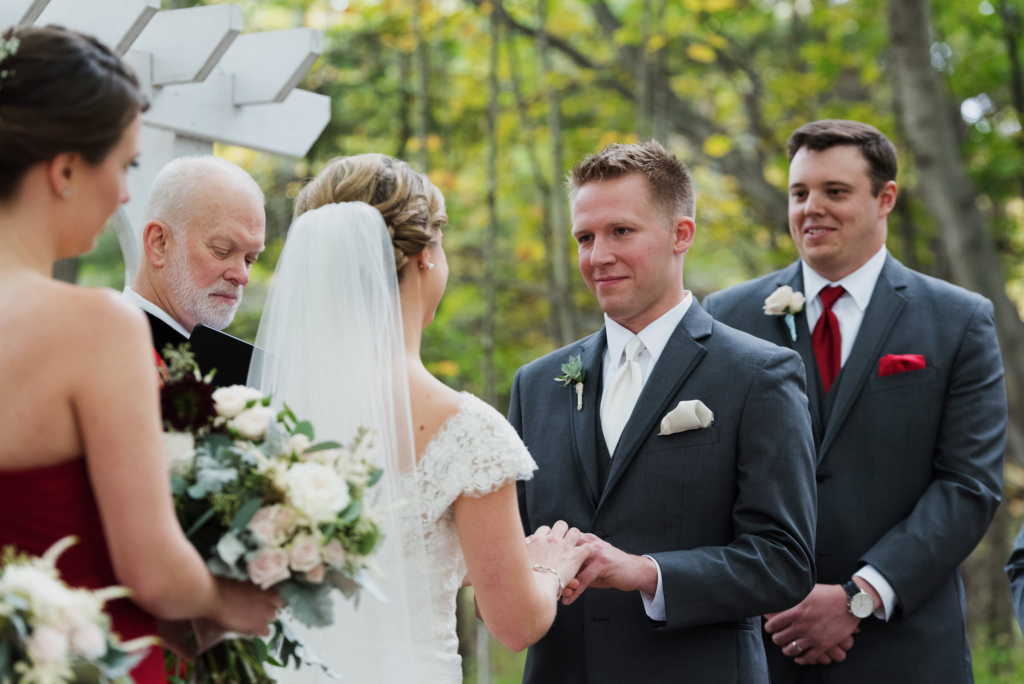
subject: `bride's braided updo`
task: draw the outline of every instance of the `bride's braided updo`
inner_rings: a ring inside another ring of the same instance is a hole
[[[440,194],[425,176],[415,171],[406,163],[383,154],[372,153],[332,159],[313,180],[300,191],[296,199],[294,217],[328,204],[355,201],[364,202],[377,209],[383,217],[392,240],[397,271],[400,275],[410,258],[420,253],[435,237],[437,230],[436,214]]]

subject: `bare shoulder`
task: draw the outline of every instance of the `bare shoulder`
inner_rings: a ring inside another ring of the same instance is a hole
[[[113,336],[134,340],[147,335],[149,330],[145,315],[139,308],[127,301],[116,291],[106,288],[94,288],[72,287],[67,300],[68,310],[68,319],[79,329],[97,333],[104,337]]]
[[[428,442],[441,428],[447,420],[459,411],[461,398],[459,393],[427,373],[415,373],[410,374],[410,394],[417,452],[421,452]]]

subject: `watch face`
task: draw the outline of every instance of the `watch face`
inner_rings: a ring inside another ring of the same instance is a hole
[[[855,616],[862,619],[870,616],[873,612],[873,601],[870,595],[864,592],[860,592],[852,597],[850,601],[850,612]]]

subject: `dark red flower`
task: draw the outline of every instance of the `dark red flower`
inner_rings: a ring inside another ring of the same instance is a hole
[[[216,416],[215,406],[213,398],[214,387],[189,374],[177,381],[165,383],[161,390],[161,408],[163,420],[169,422],[174,430],[194,432],[211,424]]]

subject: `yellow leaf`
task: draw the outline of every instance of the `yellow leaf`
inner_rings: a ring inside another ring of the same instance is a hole
[[[705,8],[708,12],[715,12],[731,8],[736,5],[736,0],[705,0],[704,4]]]
[[[427,365],[432,374],[451,378],[459,375],[459,367],[456,362],[449,360],[444,360]]]
[[[684,4],[685,8],[691,12],[699,12],[703,9],[701,0],[684,0]]]
[[[667,41],[666,35],[660,34],[653,36],[649,39],[645,50],[649,53],[653,53],[659,51],[666,45]]]
[[[436,151],[442,148],[442,140],[440,136],[435,134],[436,135],[428,135],[427,140],[427,147],[429,151]]]
[[[711,47],[698,43],[693,43],[687,49],[687,55],[692,59],[696,61],[709,64],[716,61],[716,53]]]
[[[707,138],[704,143],[703,148],[704,152],[709,156],[715,158],[719,158],[724,156],[730,151],[732,144],[730,138],[724,135],[716,134]]]
[[[719,50],[725,49],[728,45],[728,41],[722,36],[712,33],[704,34],[705,39],[710,45]]]

